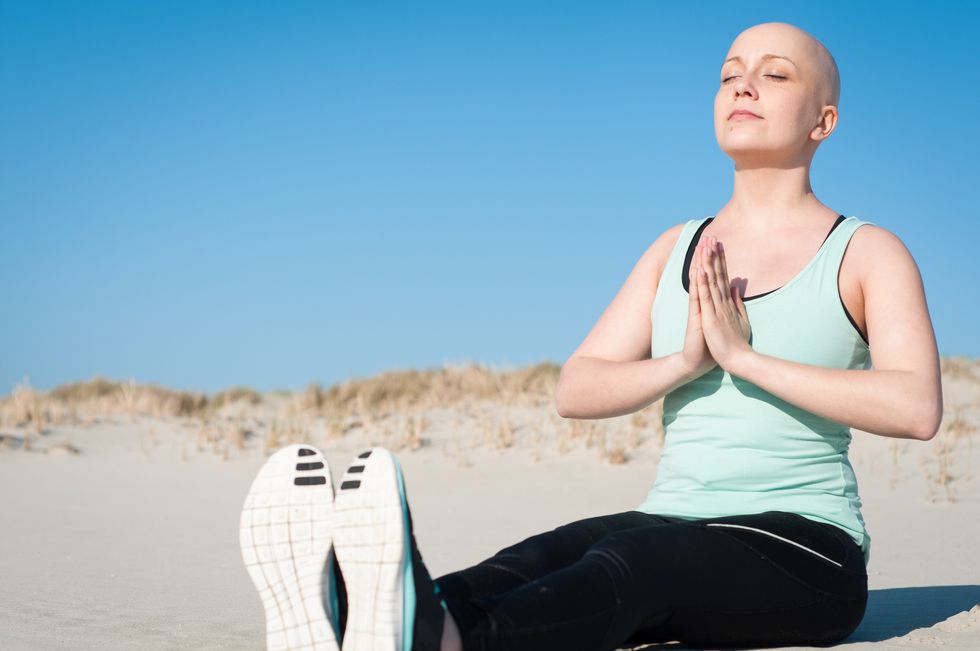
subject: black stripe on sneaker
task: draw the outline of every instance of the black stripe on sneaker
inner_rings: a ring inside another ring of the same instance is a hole
[[[342,489],[347,489],[358,488],[360,485],[360,480],[351,480],[347,481],[343,481],[340,487]]]
[[[372,451],[368,450],[358,455],[358,458],[367,458],[371,455]]]
[[[360,473],[364,471],[365,466],[363,465],[358,465],[354,466],[350,466],[347,471],[349,473]]]
[[[297,477],[293,480],[295,485],[320,485],[326,483],[326,478],[323,476],[312,476],[308,477]]]
[[[298,451],[298,455],[301,456],[308,456],[316,454],[315,450],[307,449],[303,448]]]
[[[324,468],[324,464],[321,462],[313,462],[311,463],[301,463],[297,464],[296,469],[298,471],[315,470]]]

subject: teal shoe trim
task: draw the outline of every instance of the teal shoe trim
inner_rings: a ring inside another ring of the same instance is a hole
[[[400,494],[403,519],[404,537],[403,554],[405,567],[403,577],[403,614],[402,651],[411,651],[412,647],[416,605],[415,585],[410,551],[411,539],[407,509],[407,500],[405,492],[402,472],[399,462],[392,456],[397,471],[398,485]]]
[[[329,598],[330,616],[330,620],[335,633],[335,640],[340,644],[344,632],[340,630],[339,611],[339,599],[337,591],[336,571],[333,565],[334,557],[335,553],[331,550],[327,560],[329,566],[327,586]]]

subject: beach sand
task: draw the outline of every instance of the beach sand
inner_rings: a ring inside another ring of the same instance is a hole
[[[265,646],[263,609],[240,557],[237,519],[251,479],[267,457],[260,420],[268,427],[276,408],[272,398],[221,417],[259,412],[239,445],[213,444],[196,418],[114,413],[82,423],[50,424],[23,446],[29,426],[6,423],[0,459],[0,649],[261,649]],[[547,430],[561,421],[548,403],[509,407],[482,400],[467,407],[433,408],[424,413],[428,424],[415,449],[394,450],[403,468],[421,554],[434,577],[466,567],[521,539],[574,520],[632,509],[641,502],[655,479],[661,443],[653,424],[621,437],[614,428],[599,440],[577,430]],[[971,377],[944,377],[945,426],[932,441],[886,438],[855,430],[850,456],[858,477],[864,516],[873,541],[868,611],[858,630],[840,646],[858,649],[980,649],[980,454],[974,455],[973,441],[980,418],[980,385]],[[385,419],[332,438],[318,419],[308,420],[304,435],[324,452],[336,483],[354,454],[375,444],[395,448],[406,422],[396,412]],[[629,441],[622,458],[608,453],[613,441]],[[489,424],[510,422],[506,433]],[[672,643],[642,648],[684,648]]]

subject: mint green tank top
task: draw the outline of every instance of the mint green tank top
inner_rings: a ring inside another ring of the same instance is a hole
[[[866,567],[870,560],[871,539],[864,524],[856,476],[848,457],[851,428],[801,409],[718,367],[664,395],[662,423],[666,438],[655,481],[638,511],[688,519],[697,519],[781,510],[842,527],[862,550]],[[843,304],[838,291],[838,272],[848,242],[858,227],[869,222],[841,215],[814,257],[796,276],[778,289],[743,300],[752,329],[750,344],[758,353],[806,364],[831,368],[870,369],[869,348]],[[713,216],[687,221],[664,267],[652,307],[652,358],[662,357],[682,350],[686,330],[689,296],[684,268],[699,235]]]

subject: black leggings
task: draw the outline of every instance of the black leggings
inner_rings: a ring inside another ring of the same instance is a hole
[[[867,575],[862,551],[843,529],[789,512],[777,511],[694,520],[648,514],[634,510],[575,521],[509,546],[474,566],[439,577],[436,582],[459,629],[465,651],[539,651],[546,649],[605,651],[624,645],[677,640],[692,646],[832,645],[848,637],[863,619],[867,601]]]

